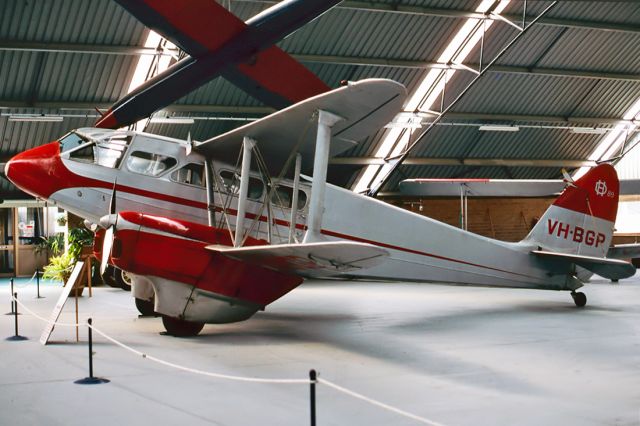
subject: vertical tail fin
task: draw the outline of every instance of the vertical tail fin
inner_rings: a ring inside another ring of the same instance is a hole
[[[619,183],[615,169],[610,164],[602,164],[593,168],[574,183],[570,183],[551,206],[547,210],[524,241],[536,243],[542,249],[564,253],[590,256],[605,257],[611,242],[618,207]]]

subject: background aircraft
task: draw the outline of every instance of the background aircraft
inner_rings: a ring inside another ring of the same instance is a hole
[[[114,104],[97,123],[96,127],[113,129],[129,125],[148,116],[216,77],[222,76],[266,104],[279,109],[331,89],[316,76],[274,44],[294,31],[336,5],[341,0],[288,0],[280,2],[245,22],[236,17],[216,2],[209,0],[169,1],[147,0],[115,0],[144,24],[172,42],[189,55],[162,73],[149,80]]]

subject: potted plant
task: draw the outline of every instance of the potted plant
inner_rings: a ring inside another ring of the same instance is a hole
[[[48,237],[47,244],[51,249],[51,253],[58,254],[50,258],[48,265],[44,267],[44,271],[43,278],[58,280],[66,283],[70,276],[73,268],[83,252],[83,247],[91,246],[93,242],[94,236],[93,232],[85,228],[75,228],[69,230],[68,235],[69,244],[66,252],[60,253],[63,247],[61,238],[55,237]]]

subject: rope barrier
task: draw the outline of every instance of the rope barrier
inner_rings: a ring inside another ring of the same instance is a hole
[[[386,410],[421,423],[433,426],[445,426],[442,424],[422,417],[381,402],[345,388],[325,379],[316,377],[315,380],[309,379],[276,379],[249,377],[225,374],[206,371],[192,368],[173,363],[147,354],[137,350],[121,342],[90,324],[66,323],[62,323],[46,319],[32,311],[16,298],[12,295],[10,298],[23,308],[28,313],[40,320],[48,324],[52,324],[56,326],[77,327],[81,325],[90,328],[112,343],[142,358],[174,369],[213,378],[244,382],[275,384],[311,384],[318,383],[323,384],[332,389]]]
[[[32,276],[27,282],[22,284],[23,285],[18,285],[17,282],[13,285],[17,288],[21,288],[19,289],[25,288],[30,284],[32,283],[36,276],[36,274],[40,271],[36,270]]]
[[[381,402],[367,397],[363,395],[340,386],[327,380],[321,378],[317,378],[318,383],[323,384],[347,395],[387,410],[396,414],[406,417],[424,424],[427,424],[433,426],[444,426],[444,425],[416,415]]]
[[[50,320],[52,319],[47,319],[37,314],[33,311],[25,306],[21,301],[18,301],[12,294],[11,299],[24,309],[25,311],[41,321],[45,322],[49,325],[53,324],[54,326],[69,327],[77,327],[84,324],[70,323],[63,323]]]

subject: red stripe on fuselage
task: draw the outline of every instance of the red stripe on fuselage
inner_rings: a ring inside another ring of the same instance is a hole
[[[59,144],[56,142],[37,148],[39,155],[31,155],[20,163],[20,154],[11,160],[14,168],[14,160],[19,160],[16,164],[25,166],[22,171],[17,173],[29,177],[29,187],[18,186],[39,197],[48,198],[56,191],[79,187],[112,189],[112,183],[78,175],[66,168],[59,156]],[[322,233],[329,236],[360,242],[364,242],[381,247],[476,267],[515,275],[524,277],[533,278],[523,274],[425,252],[331,231],[324,229]],[[117,193],[126,193],[175,204],[206,210],[206,203],[119,184],[116,184]],[[41,168],[42,164],[30,163],[35,160],[46,160],[47,168],[40,173],[34,172]],[[276,218],[275,223],[282,226],[289,226],[289,221]],[[236,215],[237,211],[233,209],[226,209],[229,214]],[[296,224],[296,228],[302,230],[307,229],[304,225]],[[248,213],[247,217],[254,220],[257,215]],[[268,220],[266,216],[260,216],[259,220],[264,222]],[[216,207],[216,211],[222,211],[222,207]]]

